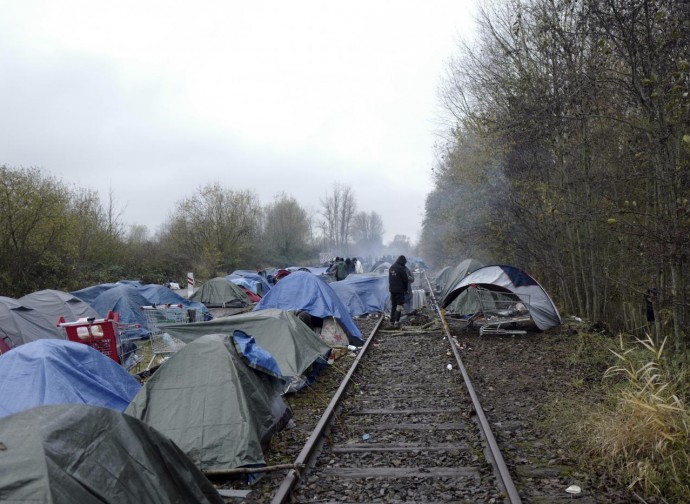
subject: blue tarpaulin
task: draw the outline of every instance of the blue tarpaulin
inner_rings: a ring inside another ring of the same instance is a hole
[[[253,368],[265,373],[269,374],[279,379],[283,379],[283,374],[274,358],[268,351],[257,344],[255,339],[244,332],[239,330],[235,330],[232,335],[235,346],[238,352],[242,357],[246,364]]]
[[[237,270],[226,276],[227,279],[244,286],[248,288],[260,296],[264,296],[270,291],[272,287],[265,277],[253,271],[247,270]],[[248,281],[246,285],[241,283],[235,282],[239,277]]]
[[[362,336],[347,308],[333,290],[330,285],[311,273],[302,271],[297,271],[281,279],[262,299],[254,309],[256,311],[269,308],[275,308],[285,310],[304,310],[313,316],[321,318],[334,317],[351,337],[358,342],[363,342]]]
[[[138,381],[112,359],[84,344],[64,340],[42,339],[20,346],[0,356],[0,417],[6,416],[38,406],[52,404],[86,404],[104,407],[123,412],[140,389]]]
[[[344,280],[328,284],[347,308],[349,312],[352,316],[359,316],[372,313],[384,313],[390,305],[390,296],[388,288],[388,274],[381,275],[372,273],[365,274],[351,274]]]
[[[127,330],[120,332],[123,340],[147,337],[150,333],[146,316],[140,307],[145,306],[168,304],[181,304],[186,308],[201,311],[204,315],[204,319],[208,321],[212,318],[208,310],[203,304],[189,301],[175,293],[166,287],[154,284],[145,285],[135,281],[121,281],[117,283],[108,283],[94,286],[72,292],[74,296],[86,302],[102,317],[106,317],[109,311],[118,312],[120,324],[130,326]]]

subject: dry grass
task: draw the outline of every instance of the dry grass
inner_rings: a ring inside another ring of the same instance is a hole
[[[664,345],[657,347],[651,339],[639,340],[634,347],[627,349],[621,337],[619,349],[612,351],[618,360],[617,364],[606,371],[605,377],[623,378],[613,390],[610,403],[597,408],[583,424],[580,439],[593,461],[607,468],[610,474],[626,483],[632,489],[641,491],[647,495],[657,495],[674,502],[690,502],[690,412],[676,393],[683,384],[686,377],[670,372],[663,355]]]

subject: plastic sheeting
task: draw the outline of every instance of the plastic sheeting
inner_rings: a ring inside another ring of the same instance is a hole
[[[254,338],[239,330],[234,330],[232,337],[233,341],[238,352],[242,356],[245,363],[252,368],[282,380],[282,373],[277,363],[273,357],[268,351],[257,345]]]
[[[280,280],[271,290],[257,305],[253,310],[258,311],[271,308],[287,310],[306,310],[310,315],[321,318],[334,317],[343,327],[347,332],[352,344],[361,345],[363,341],[361,332],[354,322],[347,307],[345,306],[329,284],[309,272],[297,271]]]
[[[142,420],[174,441],[194,462],[201,469],[206,471],[221,470],[246,466],[264,465],[263,449],[267,447],[273,433],[284,426],[292,414],[280,395],[280,381],[268,375],[255,371],[243,362],[230,336],[219,334],[208,334],[188,344],[167,360],[146,383],[127,409],[126,413]]]
[[[466,276],[455,285],[443,299],[442,304],[445,307],[449,305],[471,285],[475,284],[489,289],[493,286],[507,290],[517,295],[528,308],[532,319],[539,329],[544,330],[561,324],[561,317],[553,302],[539,283],[531,276],[515,267],[506,265],[494,265],[481,268]]]
[[[0,417],[6,416],[38,406],[50,404],[86,404],[104,407],[123,412],[140,388],[138,381],[113,360],[87,345],[64,340],[53,340],[45,339],[25,344],[0,357]]]
[[[0,452],[0,501],[17,503],[36,502],[56,504],[78,504],[207,503],[221,504],[225,502],[208,480],[173,442],[139,420],[108,409],[83,405],[55,405],[36,408],[0,419],[0,439],[4,447]]]
[[[270,353],[278,365],[282,377],[287,380],[305,375],[316,364],[324,364],[331,348],[293,314],[285,310],[267,309],[220,318],[206,322],[166,326],[166,331],[171,335],[187,343],[207,334],[221,334],[232,335],[237,329],[255,339],[258,345]]]
[[[351,274],[344,280],[338,282],[334,282],[329,285],[347,308],[349,313],[353,316],[359,316],[374,313],[383,313],[387,311],[387,306],[390,306],[390,294],[388,290],[388,276],[374,273],[368,273],[366,274]]]
[[[246,270],[237,270],[225,277],[234,282],[239,278],[245,279],[248,283],[244,284],[239,284],[246,286],[256,294],[263,297],[271,290],[272,286],[265,277],[254,271]]]

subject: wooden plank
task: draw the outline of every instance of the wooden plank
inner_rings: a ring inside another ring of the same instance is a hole
[[[424,408],[402,409],[387,409],[378,408],[374,409],[365,409],[349,412],[350,415],[383,415],[387,414],[392,415],[400,414],[404,415],[425,414],[461,413],[463,411],[459,408]]]
[[[370,430],[425,430],[429,431],[440,430],[467,430],[467,425],[463,422],[454,422],[452,423],[440,423],[436,424],[428,423],[391,423],[368,425],[348,425],[349,429]]]
[[[331,452],[338,453],[378,452],[421,452],[426,451],[433,452],[437,451],[441,452],[458,451],[468,451],[470,447],[465,443],[447,443],[428,445],[420,443],[359,443],[355,444],[347,444],[334,446]]]
[[[480,476],[479,469],[475,467],[443,467],[421,468],[374,467],[366,468],[334,467],[328,467],[319,473],[323,476],[337,477],[345,479],[372,478],[412,478],[417,477],[426,478],[430,477],[435,478],[472,478],[479,479]]]

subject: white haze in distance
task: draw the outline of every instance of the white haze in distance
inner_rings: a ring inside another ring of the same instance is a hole
[[[385,243],[401,233],[416,241],[421,230],[425,197],[432,187],[431,171],[441,114],[437,91],[460,37],[471,38],[474,3],[470,1],[209,1],[0,0],[0,163],[12,167],[38,167],[70,184],[97,189],[105,200],[111,190],[127,224],[145,224],[154,233],[180,201],[202,185],[216,181],[233,190],[253,190],[266,205],[281,191],[295,197],[311,214],[317,214],[322,200],[337,182],[352,187],[360,211],[379,212],[385,224]]]

